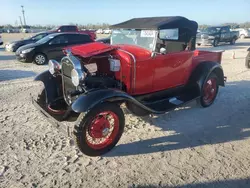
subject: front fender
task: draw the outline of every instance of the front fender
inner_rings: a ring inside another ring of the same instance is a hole
[[[45,71],[37,75],[34,79],[34,81],[40,81],[44,84],[44,88],[45,90],[47,103],[49,103],[53,101],[53,98],[54,100],[57,96],[57,93],[58,83],[55,77],[54,78],[48,70],[46,71]]]
[[[71,107],[73,111],[78,112],[76,113],[86,112],[90,110],[97,105],[104,102],[124,102],[126,101],[131,102],[135,105],[146,110],[147,111],[157,113],[157,112],[152,111],[152,110],[141,103],[133,97],[122,91],[113,89],[99,89],[97,90],[96,90],[88,92],[87,93],[82,95],[77,99],[73,103]]]
[[[192,73],[190,78],[189,83],[193,84],[193,83],[197,84],[199,91],[201,91],[202,87],[204,82],[213,71],[217,76],[219,80],[218,79],[218,84],[222,86],[225,86],[224,79],[224,73],[222,67],[219,63],[215,62],[203,62],[199,64]]]

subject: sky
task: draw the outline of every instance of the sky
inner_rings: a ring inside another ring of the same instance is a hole
[[[183,16],[196,21],[200,24],[207,24],[214,25],[229,22],[235,22],[239,23],[243,22],[250,21],[250,0],[1,0],[1,8],[0,25],[7,24],[15,25],[16,22],[20,23],[18,17],[22,15],[21,10],[21,5],[23,5],[25,10],[26,20],[27,25],[47,25],[51,24],[56,25],[74,23],[80,24],[97,23],[105,23],[114,24],[136,17],[167,16]]]

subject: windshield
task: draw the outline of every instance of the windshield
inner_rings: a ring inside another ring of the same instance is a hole
[[[54,38],[54,35],[49,35],[37,41],[36,43],[43,44],[47,42],[53,38]]]
[[[33,36],[28,39],[31,39],[37,41],[41,39],[47,35],[46,33],[39,33],[41,34],[33,35]]]
[[[217,27],[210,27],[205,29],[204,28],[204,32],[207,32],[209,34],[213,34],[219,32],[221,28]]]
[[[121,29],[117,30],[113,30],[111,36],[111,43],[112,45],[119,44],[127,44],[139,46],[141,47],[152,51],[154,47],[154,41],[156,37],[156,31],[152,30],[131,30],[125,29],[127,30]]]

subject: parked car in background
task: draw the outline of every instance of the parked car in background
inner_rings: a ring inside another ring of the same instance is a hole
[[[101,38],[96,40],[96,42],[101,42],[106,44],[110,44],[110,37],[106,37],[108,38]]]
[[[105,34],[111,34],[112,30],[111,32],[111,29],[107,28],[108,29],[104,29],[103,32]]]
[[[103,30],[101,29],[99,29],[95,32],[98,34],[103,34]]]
[[[239,33],[239,38],[243,39],[246,38],[250,37],[250,30],[246,28],[235,28],[237,29],[232,29],[232,31],[238,31]]]
[[[196,40],[196,44],[199,45],[208,45],[219,46],[217,45],[221,42],[228,42],[232,45],[234,45],[237,39],[238,39],[239,33],[238,31],[230,31],[230,27],[228,26],[212,26],[214,27],[209,27],[199,33],[197,33]]]
[[[0,37],[0,45],[3,45],[3,42],[1,34]]]
[[[61,25],[63,26],[56,27],[51,30],[47,31],[52,33],[61,32],[77,32],[81,34],[86,34],[90,36],[92,40],[95,40],[96,38],[96,33],[94,31],[84,30],[79,30],[77,26],[73,25]]]
[[[33,62],[37,64],[38,65],[42,65],[47,63],[49,59],[53,59],[60,60],[64,56],[63,49],[65,47],[71,45],[79,44],[83,44],[91,42],[93,42],[89,35],[76,33],[55,33],[47,36],[39,40],[35,43],[25,45],[19,48],[16,52],[16,56],[19,61],[26,62]]]
[[[179,17],[172,17],[135,18],[112,26],[113,30],[111,37],[111,44],[96,42],[70,47],[66,50],[67,54],[60,63],[54,60],[49,60],[49,70],[38,75],[34,80],[43,82],[43,89],[36,94],[33,103],[44,115],[58,125],[60,125],[59,121],[72,120],[72,116],[78,117],[75,127],[68,126],[67,131],[74,134],[77,145],[84,154],[91,156],[96,156],[104,154],[111,150],[118,142],[124,130],[125,122],[124,114],[120,106],[124,103],[130,112],[138,116],[145,116],[151,114],[162,114],[196,99],[202,107],[207,107],[213,104],[220,86],[224,86],[224,75],[221,64],[222,51],[214,52],[195,50],[195,40],[198,24],[194,21]]]
[[[21,40],[15,41],[10,42],[5,45],[5,50],[11,52],[15,52],[18,48],[27,44],[34,43],[43,38],[49,34],[48,32],[42,32],[37,34],[36,34],[32,36],[29,38]]]

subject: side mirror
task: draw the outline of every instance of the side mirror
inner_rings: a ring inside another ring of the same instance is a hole
[[[160,48],[160,54],[166,54],[167,52],[166,48],[162,48],[164,47]]]

